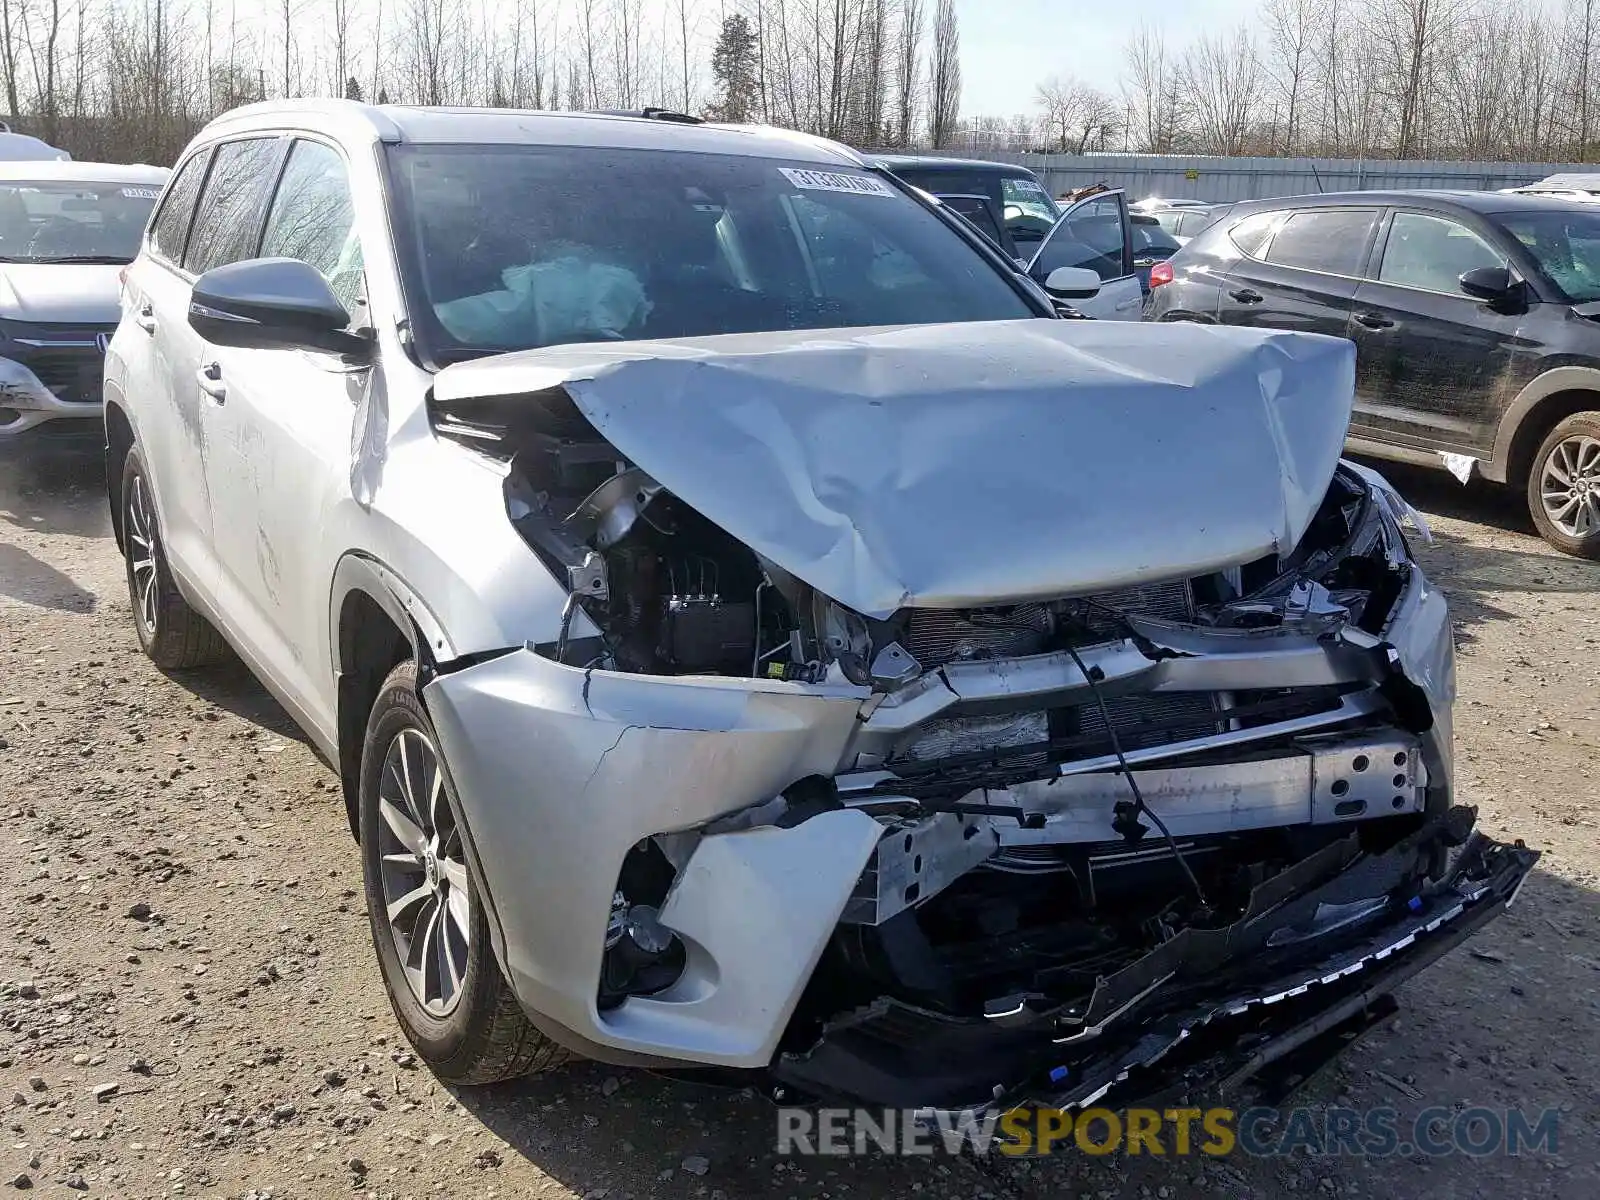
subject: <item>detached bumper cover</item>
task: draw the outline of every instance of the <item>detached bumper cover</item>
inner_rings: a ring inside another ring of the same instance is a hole
[[[1394,900],[1351,928],[1310,935],[1292,951],[1273,947],[1309,911],[1331,911],[1340,895],[1358,894],[1404,872],[1413,855],[1436,852],[1446,831],[1440,821],[1386,854],[1366,859],[1271,913],[1216,931],[1190,930],[1098,985],[1086,1011],[1014,1011],[983,1022],[960,1021],[889,1001],[834,1022],[807,1052],[780,1058],[772,1073],[801,1096],[876,1106],[968,1110],[1033,1103],[1050,1108],[1085,1108],[1111,1099],[1124,1104],[1177,1087],[1192,1091],[1229,1086],[1370,1006],[1509,908],[1540,854],[1472,835],[1447,878],[1427,895]]]

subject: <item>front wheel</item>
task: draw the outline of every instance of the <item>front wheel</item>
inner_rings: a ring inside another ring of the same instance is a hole
[[[1569,554],[1592,559],[1600,558],[1600,412],[1581,412],[1566,418],[1553,428],[1536,453],[1527,483],[1528,508],[1540,535],[1551,544]]]
[[[568,1053],[537,1030],[519,1007],[496,962],[459,822],[460,807],[430,720],[418,696],[415,663],[397,665],[384,682],[370,714],[362,756],[359,795],[360,836],[367,908],[377,957],[395,1016],[417,1053],[443,1081],[454,1084],[485,1084],[551,1069],[565,1061]]]

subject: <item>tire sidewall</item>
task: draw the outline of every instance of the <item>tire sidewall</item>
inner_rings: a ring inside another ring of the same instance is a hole
[[[407,662],[390,674],[373,705],[363,746],[359,787],[359,828],[365,897],[374,948],[396,1018],[421,1057],[440,1074],[448,1076],[454,1063],[469,1064],[476,1056],[478,1044],[488,1033],[501,982],[476,884],[469,865],[470,943],[460,1002],[447,1017],[430,1014],[411,992],[387,921],[380,874],[378,788],[388,748],[396,735],[409,728],[424,734],[438,753],[445,796],[460,824],[462,818],[457,793],[433,727],[416,691],[415,665]]]
[[[159,518],[148,472],[137,445],[129,450],[125,458],[120,491],[121,516],[124,532],[124,572],[132,620],[141,650],[153,658],[154,649],[161,640],[166,594],[172,585],[165,558],[164,539],[159,528]],[[154,609],[155,628],[147,631],[140,613],[140,599],[133,569],[134,553],[130,520],[134,479],[142,479],[149,496],[151,519],[156,527],[152,529],[152,554],[154,558],[156,595]]]
[[[1531,517],[1540,536],[1552,545],[1566,553],[1591,559],[1600,558],[1600,531],[1581,538],[1572,537],[1556,527],[1545,512],[1542,497],[1542,481],[1546,462],[1558,445],[1576,435],[1587,435],[1600,440],[1600,412],[1582,412],[1568,417],[1557,424],[1544,439],[1535,455],[1526,484],[1526,500]]]

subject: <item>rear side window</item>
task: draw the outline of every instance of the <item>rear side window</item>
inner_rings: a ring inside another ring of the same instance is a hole
[[[1357,276],[1364,265],[1371,234],[1377,222],[1378,210],[1311,210],[1292,213],[1272,238],[1265,255],[1267,261],[1275,264],[1330,274]]]
[[[360,243],[355,230],[353,204],[346,165],[337,152],[319,143],[298,139],[294,144],[266,221],[260,249],[260,257],[288,257],[306,262],[324,275],[341,301],[350,308],[362,293],[362,259]]]
[[[1264,249],[1274,231],[1283,220],[1286,214],[1280,210],[1247,216],[1228,231],[1228,237],[1243,254],[1253,258],[1262,258]]]
[[[209,149],[198,152],[187,160],[170,182],[163,203],[150,229],[149,248],[154,256],[171,263],[179,263],[182,258],[185,240],[210,155]]]
[[[275,136],[225,143],[216,150],[211,171],[207,177],[182,264],[186,270],[196,274],[253,256],[260,228],[262,211],[281,144]]]

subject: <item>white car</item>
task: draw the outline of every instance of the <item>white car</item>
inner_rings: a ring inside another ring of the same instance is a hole
[[[146,221],[169,174],[164,168],[48,160],[44,161],[0,161],[0,448],[9,445],[24,451],[61,436],[87,444],[98,439],[102,428],[101,386],[105,348],[119,318],[119,273],[135,256]]]
[[[976,233],[838,145],[788,132],[594,115],[371,107],[334,101],[251,105],[211,122],[182,156],[133,267],[107,365],[107,437],[115,520],[139,643],[166,669],[198,667],[232,645],[337,769],[361,852],[373,946],[397,1019],[427,1065],[450,1083],[486,1082],[556,1065],[568,1052],[754,1084],[777,1094],[908,1108],[1091,1103],[1161,1056],[1197,1087],[1202,1049],[1224,1074],[1366,1020],[1372,1001],[1503,910],[1538,855],[1482,838],[1451,795],[1452,641],[1445,603],[1412,560],[1400,526],[1415,516],[1377,475],[1339,463],[1355,365],[1348,341],[1273,331],[1065,320]]]

